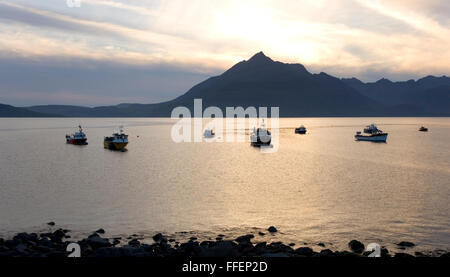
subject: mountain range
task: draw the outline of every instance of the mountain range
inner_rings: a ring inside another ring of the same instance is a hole
[[[60,105],[53,105],[35,106],[18,108],[7,105],[0,105],[0,117],[46,117],[51,116],[74,117],[170,117],[172,109],[178,106],[184,106],[193,111],[194,99],[201,98],[203,102],[203,108],[210,106],[217,106],[225,112],[225,107],[234,107],[241,106],[245,108],[250,106],[261,107],[280,107],[280,116],[284,117],[355,116],[450,116],[450,78],[445,76],[440,77],[428,76],[416,81],[393,82],[384,78],[376,82],[370,83],[365,83],[355,78],[345,79],[340,79],[322,72],[318,74],[311,74],[302,64],[290,64],[274,61],[260,52],[246,61],[239,62],[219,76],[212,77],[194,86],[184,94],[170,101],[152,104],[122,104],[114,106],[88,107]]]

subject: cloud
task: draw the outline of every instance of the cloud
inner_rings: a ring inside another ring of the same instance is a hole
[[[162,85],[174,77],[174,89],[178,94],[187,91],[197,77],[214,75],[261,50],[276,60],[303,64],[314,71],[324,71],[339,76],[354,76],[367,81],[373,81],[385,72],[388,78],[414,78],[428,74],[441,75],[450,73],[450,30],[448,22],[449,1],[425,1],[412,0],[374,1],[352,0],[331,1],[325,0],[271,0],[226,1],[192,0],[150,1],[82,0],[82,8],[68,8],[63,0],[44,0],[40,1],[22,0],[0,2],[0,59],[14,60],[23,66],[23,72],[32,64],[47,68],[73,65],[62,70],[68,74],[95,68],[105,71],[103,65],[113,64],[116,72],[121,72],[121,82],[126,83],[144,79],[145,71],[153,81],[149,83],[141,82],[142,87],[129,94],[130,99],[142,100],[143,90],[147,91],[144,97],[149,102],[164,98],[161,94],[173,96]],[[71,90],[70,86],[50,87],[51,91],[78,94],[96,101],[120,101],[105,97],[111,88],[96,86],[94,80],[86,83],[95,87],[91,93],[75,84],[69,83],[77,88]],[[181,73],[165,72],[164,68],[170,67],[186,73],[187,78],[183,78]],[[48,87],[49,77],[41,79],[42,87]],[[58,72],[48,71],[47,76],[59,77]],[[97,73],[93,75],[102,80],[110,77]],[[27,87],[22,87],[15,92],[26,94]],[[164,72],[159,83],[156,78],[158,71]],[[125,68],[142,70],[132,71],[136,76],[127,73]]]

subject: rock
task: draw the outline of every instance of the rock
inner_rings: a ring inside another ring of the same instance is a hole
[[[104,234],[105,232],[105,230],[101,228],[96,231],[95,232],[99,234]]]
[[[149,257],[150,255],[150,253],[142,248],[140,247],[125,246],[121,248],[122,252],[125,257]]]
[[[443,254],[439,257],[444,258],[450,258],[450,252],[448,252]]]
[[[361,254],[365,249],[365,248],[364,244],[356,240],[353,240],[348,243],[349,248],[353,251],[353,252]]]
[[[18,240],[8,240],[4,241],[4,246],[10,249],[15,249],[15,247],[21,242]]]
[[[406,253],[396,253],[394,257],[395,258],[412,258],[415,257],[411,255]]]
[[[193,241],[197,240],[197,237],[190,237],[190,240]]]
[[[274,233],[278,231],[274,226],[270,226],[267,230],[271,233]]]
[[[301,247],[296,249],[295,248],[294,253],[301,256],[310,257],[314,255],[315,253],[311,248],[307,247]]]
[[[414,243],[406,241],[401,241],[403,242],[397,243],[397,246],[404,247],[414,247],[415,245]]]
[[[233,242],[228,240],[225,240],[223,241],[216,242],[214,246],[210,247],[203,247],[202,246],[201,251],[199,256],[204,257],[234,257],[238,256],[238,249],[237,245]]]
[[[26,245],[23,243],[21,243],[17,245],[15,249],[17,249],[15,250],[22,254],[26,254],[25,253],[27,249]]]
[[[100,248],[103,247],[108,247],[112,246],[108,239],[100,237],[97,233],[90,235],[86,240],[87,244],[93,248],[94,249]]]
[[[295,246],[295,243],[289,243],[290,248],[291,247]]]
[[[171,242],[175,242],[176,240],[172,238],[167,241]]]
[[[259,243],[258,243],[254,246],[257,248],[265,248],[267,244],[266,242],[261,242]]]
[[[325,250],[321,250],[319,254],[322,257],[331,257],[335,256],[333,252],[334,251],[332,251],[329,249],[323,249]]]
[[[54,246],[53,242],[47,237],[45,237],[41,238],[38,242],[38,245],[44,247],[49,248],[53,248]]]
[[[324,247],[325,247],[325,244],[321,242],[316,244],[319,246]]]
[[[250,242],[251,239],[255,237],[254,236],[253,234],[249,234],[247,235],[241,236],[235,239],[236,242],[241,243],[246,242]]]
[[[155,242],[159,242],[167,239],[160,233],[159,233],[157,234],[152,237]]]
[[[65,236],[65,234],[63,230],[61,229],[59,229],[54,232],[53,232],[51,237],[50,237],[53,242],[62,242],[62,240]]]
[[[223,237],[218,237],[217,236],[216,241],[220,241],[223,240]]]
[[[18,234],[13,237],[13,240],[17,240],[23,242],[34,241],[35,243],[38,239],[38,237],[36,233],[32,233],[30,234],[23,232]]]
[[[266,234],[262,232],[258,232],[258,233],[260,236],[264,236]]]
[[[52,222],[48,222],[47,225],[51,226],[55,226],[55,222],[51,221]]]
[[[261,255],[261,257],[274,258],[285,258],[290,256],[286,253],[281,252],[277,252],[275,253],[265,253]]]
[[[426,255],[421,252],[417,252],[417,251],[413,254],[417,257],[427,257],[427,255]]]
[[[124,255],[121,248],[111,247],[103,247],[96,250],[93,256],[96,257],[101,257],[116,258],[124,256]]]
[[[201,251],[201,248],[198,243],[199,242],[189,241],[185,243],[181,243],[177,248],[177,255],[182,256],[190,256],[190,257],[194,256],[198,256]]]
[[[135,238],[128,242],[128,245],[138,247],[136,246],[140,246],[141,243],[138,241],[139,240]]]

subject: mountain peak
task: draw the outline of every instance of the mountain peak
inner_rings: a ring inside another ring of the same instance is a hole
[[[268,57],[261,51],[251,57],[248,61],[248,62],[253,63],[257,63],[259,64],[273,62],[273,60]]]

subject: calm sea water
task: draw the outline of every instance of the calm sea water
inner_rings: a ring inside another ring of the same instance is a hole
[[[176,121],[169,119],[69,119],[0,119],[0,230],[3,235],[25,230],[41,230],[47,228],[45,223],[51,220],[80,234],[88,233],[100,227],[105,228],[108,236],[138,234],[145,237],[160,232],[177,236],[196,234],[200,238],[213,238],[220,233],[231,237],[261,230],[273,225],[279,229],[279,233],[256,239],[313,244],[324,242],[331,248],[343,248],[350,239],[358,239],[366,243],[378,242],[389,247],[402,240],[408,240],[418,244],[414,250],[439,249],[450,250],[450,118],[294,118],[280,119],[279,151],[271,154],[263,154],[246,142],[224,143],[174,143],[171,138],[171,128]],[[123,125],[130,136],[129,150],[123,153],[105,150],[102,144],[103,136],[108,135],[119,125]],[[355,142],[353,136],[354,132],[373,122],[389,134],[388,143]],[[78,124],[84,125],[90,145],[82,147],[65,144],[65,134],[74,131]],[[293,128],[302,124],[308,127],[308,135],[294,135]],[[421,124],[430,128],[428,133],[417,132]]]

